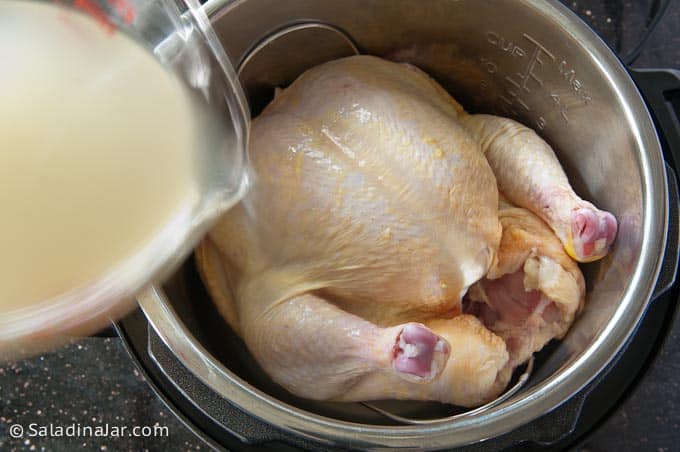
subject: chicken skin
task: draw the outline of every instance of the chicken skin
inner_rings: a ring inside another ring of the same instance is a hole
[[[197,249],[197,260],[203,280],[220,311],[272,379],[294,394],[320,400],[352,401],[391,398],[439,401],[472,407],[496,397],[506,386],[513,369],[552,337],[565,333],[583,299],[583,280],[576,264],[564,252],[587,261],[606,252],[615,233],[615,220],[574,195],[549,146],[509,120],[470,115],[436,83],[417,68],[365,55],[330,62],[309,70],[279,94],[252,124],[249,154],[255,182],[244,200],[225,214]],[[505,162],[521,155],[503,149],[517,145],[528,166],[514,178],[497,176]],[[504,284],[522,292],[509,302],[502,298]],[[499,189],[524,210],[499,203]],[[569,194],[552,198],[534,193],[538,189]],[[541,176],[543,169],[559,176],[553,183]],[[556,271],[558,282],[551,281],[549,272]]]

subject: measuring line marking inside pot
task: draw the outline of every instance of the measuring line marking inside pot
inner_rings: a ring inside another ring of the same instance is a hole
[[[574,103],[566,99],[567,95],[574,96],[586,106],[592,101],[592,96],[577,75],[576,69],[565,59],[560,58],[536,38],[526,33],[522,33],[522,38],[527,41],[528,48],[522,42],[518,43],[496,31],[488,30],[486,34],[486,42],[501,53],[500,57],[509,56],[515,61],[519,61],[521,65],[516,72],[503,76],[502,81],[506,85],[503,93],[499,94],[498,98],[501,102],[501,110],[505,116],[518,117],[520,112],[529,113],[531,109],[528,103],[523,99],[523,95],[536,95],[532,93],[532,87],[546,92],[549,101],[557,112],[559,117],[565,124],[569,124],[569,105]],[[551,68],[557,71],[559,81],[565,83],[567,87],[567,91],[548,89],[541,74],[541,69]],[[480,58],[483,67],[490,77],[501,76],[499,69],[500,65],[489,55]],[[542,131],[547,125],[547,119],[542,116],[535,119],[535,126]],[[482,80],[480,84],[480,90],[485,91],[488,87],[486,81]]]

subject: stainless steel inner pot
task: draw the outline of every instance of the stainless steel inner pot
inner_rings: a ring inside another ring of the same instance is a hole
[[[414,63],[433,76],[470,111],[492,113],[512,117],[535,129],[553,146],[577,192],[615,214],[621,229],[611,254],[601,262],[584,266],[588,291],[585,309],[566,338],[539,354],[532,378],[520,392],[486,411],[427,425],[397,425],[358,404],[318,403],[291,396],[265,378],[241,343],[215,313],[190,261],[162,288],[152,288],[139,297],[142,309],[159,336],[187,368],[216,393],[255,417],[301,436],[348,447],[377,447],[382,446],[440,448],[468,444],[506,433],[560,406],[599,374],[625,344],[644,313],[654,289],[665,244],[667,224],[667,185],[664,163],[655,128],[644,103],[628,73],[606,45],[582,21],[556,1],[532,0],[234,0],[210,0],[205,6],[218,35],[235,66],[261,41],[286,25],[316,21],[343,29],[354,41],[361,52]],[[412,417],[436,418],[457,412],[447,405],[414,403],[385,405],[390,409]],[[281,59],[291,59],[309,50],[304,45]],[[261,82],[266,85],[267,74],[263,72]]]

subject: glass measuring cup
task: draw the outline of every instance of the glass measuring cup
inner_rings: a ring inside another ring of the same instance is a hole
[[[229,61],[196,0],[81,0],[35,1],[9,0],[0,2],[0,98],[0,194],[0,205],[4,210],[0,231],[0,247],[6,252],[0,268],[0,320],[0,360],[52,346],[72,336],[92,333],[131,307],[134,294],[150,282],[157,282],[169,274],[188,254],[218,216],[241,198],[247,186],[246,153],[249,110]]]

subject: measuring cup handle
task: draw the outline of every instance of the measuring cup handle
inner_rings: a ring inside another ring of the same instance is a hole
[[[631,74],[647,103],[656,126],[666,161],[666,169],[669,193],[669,222],[666,246],[661,270],[652,299],[656,299],[667,291],[675,282],[678,266],[680,229],[679,222],[679,197],[676,173],[680,167],[680,71],[668,69],[631,69]]]

